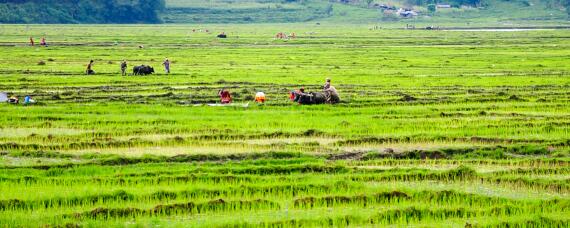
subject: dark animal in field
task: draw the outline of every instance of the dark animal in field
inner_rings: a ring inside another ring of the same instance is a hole
[[[300,104],[308,104],[306,105],[315,104],[322,104],[326,103],[326,98],[324,93],[317,92],[313,92],[303,93],[296,91],[292,91],[294,92],[290,92],[294,102],[298,102]]]
[[[227,35],[225,34],[219,34],[218,33],[217,38],[227,38]]]
[[[134,66],[133,69],[133,75],[146,75],[153,74],[155,72],[153,67],[144,65],[140,65],[142,66]]]

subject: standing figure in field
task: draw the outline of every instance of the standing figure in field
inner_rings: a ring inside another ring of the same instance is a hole
[[[88,75],[94,75],[95,73],[92,69],[94,62],[94,60],[90,60],[90,62],[87,66],[86,73]]]
[[[331,104],[335,104],[340,102],[340,98],[338,93],[335,87],[334,86],[330,86],[326,91],[325,89],[326,103]]]
[[[331,79],[330,78],[326,78],[326,81],[323,87],[323,92],[325,96],[327,103],[329,102],[330,98]]]
[[[329,78],[327,78],[325,83],[323,87],[323,92],[326,98],[326,103],[332,104],[340,102],[340,98],[337,91],[335,87],[331,85],[331,79]]]
[[[331,84],[331,80],[330,78],[326,78],[326,81],[323,87],[324,92],[325,91],[330,88]]]
[[[30,45],[33,46],[35,45],[33,37],[30,37],[29,42],[30,40]]]
[[[162,64],[163,65],[164,65],[165,70],[166,74],[170,74],[170,66],[171,62],[169,60],[167,56]]]
[[[47,46],[46,39],[47,38],[43,37],[41,39],[40,45],[43,46]]]
[[[126,60],[123,60],[120,66],[121,68],[121,70],[122,76],[126,76],[127,74],[126,72],[128,65]]]
[[[230,104],[232,101],[231,95],[229,91],[224,88],[223,88],[219,91],[218,95],[220,96],[221,102],[223,104]]]

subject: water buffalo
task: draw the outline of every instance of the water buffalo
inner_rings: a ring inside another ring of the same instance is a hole
[[[133,75],[146,75],[153,74],[155,72],[153,67],[144,65],[140,65],[142,66],[134,66],[133,69]]]
[[[314,92],[304,93],[298,92],[300,91],[295,91],[290,93],[293,98],[292,101],[297,102],[300,104],[309,104],[307,105],[314,104],[322,104],[326,103],[326,98],[324,93]]]

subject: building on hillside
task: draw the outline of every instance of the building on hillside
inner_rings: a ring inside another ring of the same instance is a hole
[[[401,8],[397,11],[397,15],[398,15],[405,18],[409,18],[413,17],[418,16],[418,13],[415,11],[411,9],[405,9]]]
[[[437,3],[436,8],[452,8],[451,5],[447,4],[438,4]]]

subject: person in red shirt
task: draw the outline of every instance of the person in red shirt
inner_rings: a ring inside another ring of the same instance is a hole
[[[34,42],[33,37],[30,37],[30,45],[33,46],[34,46],[35,43]]]
[[[219,91],[218,95],[219,95],[221,99],[221,103],[224,104],[228,104],[232,102],[232,100],[230,92],[224,88],[223,88]]]

